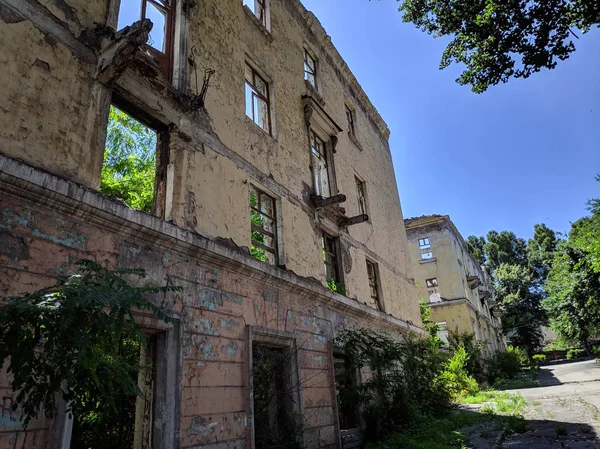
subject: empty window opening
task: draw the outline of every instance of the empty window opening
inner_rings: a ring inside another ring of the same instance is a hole
[[[427,292],[429,297],[429,301],[432,302],[440,302],[441,298],[438,287],[438,282],[437,278],[433,278],[431,279],[427,279],[426,282]]]
[[[350,108],[346,105],[345,106],[346,115],[348,127],[348,133],[353,136],[355,137],[355,111]]]
[[[334,351],[333,357],[336,393],[340,429],[343,431],[357,428],[360,426],[359,409],[360,398],[358,388],[358,377],[357,370],[345,354],[341,351]]]
[[[252,342],[252,376],[255,449],[301,448],[302,438],[302,428],[299,424],[295,411],[296,407],[295,396],[296,386],[293,381],[296,368],[295,360],[296,355],[293,348],[278,347]]]
[[[310,133],[311,157],[311,163],[315,193],[317,196],[326,197],[330,197],[330,184],[329,179],[326,146],[325,142],[321,139],[313,132]]]
[[[424,237],[426,238],[419,239],[419,246],[421,253],[421,258],[425,260],[433,258],[433,254],[431,250],[431,246],[430,241],[428,237]]]
[[[361,180],[355,176],[355,181],[357,192],[358,206],[359,210],[359,214],[363,215],[367,214],[366,191],[365,182]]]
[[[270,103],[269,96],[269,89],[268,84],[253,68],[246,64],[245,69],[245,82],[246,115],[257,125],[271,135]]]
[[[267,4],[268,0],[243,0],[243,4],[248,7],[262,24],[263,26],[268,27],[267,14]]]
[[[324,267],[327,286],[332,290],[345,295],[345,290],[343,284],[339,267],[338,244],[337,239],[332,237],[325,233],[323,233],[322,241],[323,249]]]
[[[120,6],[118,20],[118,30],[137,21],[146,18],[152,22],[153,26],[148,39],[147,46],[165,74],[170,77],[173,44],[174,18],[173,0],[122,0]]]
[[[276,266],[278,262],[277,233],[276,206],[276,200],[267,194],[250,184],[251,242],[251,252],[252,256],[259,260]]]
[[[126,334],[120,340],[117,356],[129,366],[127,372],[115,372],[110,368],[115,358],[106,356],[96,370],[97,374],[126,376],[130,378],[130,387],[113,391],[111,403],[98,399],[108,397],[104,392],[97,391],[93,382],[88,382],[83,392],[72,402],[72,413],[74,420],[70,449],[132,449],[149,449],[151,445],[152,433],[151,435],[154,404],[156,376],[155,365],[156,340],[152,336],[142,339],[138,334]]]
[[[372,299],[379,310],[383,310],[379,291],[380,291],[378,268],[376,264],[368,260],[366,262],[370,290],[370,294]]]
[[[445,343],[448,344],[448,337],[449,333],[448,331],[447,322],[443,321],[445,322],[439,322],[437,323],[438,327],[438,335],[441,340]]]
[[[310,83],[316,90],[317,87],[316,61],[305,48],[304,53],[304,79]]]
[[[157,148],[159,135],[157,131],[145,125],[114,106],[111,106],[109,116],[103,166],[101,174],[100,191],[109,196],[122,199],[131,208],[145,211],[152,213],[155,193],[155,183],[157,171]]]

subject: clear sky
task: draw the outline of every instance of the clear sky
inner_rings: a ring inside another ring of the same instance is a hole
[[[568,231],[569,223],[586,214],[585,202],[592,197],[600,197],[600,184],[593,179],[600,170],[600,32],[592,32],[577,41],[575,54],[552,71],[538,73],[526,80],[512,80],[478,95],[454,82],[461,70],[457,65],[440,72],[438,68],[445,41],[436,40],[407,23],[403,23],[395,0],[301,0],[317,16],[391,130],[390,140],[400,197],[405,217],[436,213],[449,215],[465,237],[471,234],[484,235],[491,229],[513,231],[524,239],[532,236],[534,224],[541,222],[558,231]]]

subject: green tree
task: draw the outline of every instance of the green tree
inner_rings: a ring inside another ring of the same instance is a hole
[[[531,272],[526,266],[502,264],[494,271],[495,289],[503,315],[502,320],[504,333],[513,345],[526,350],[530,357],[542,343],[543,337],[541,326],[546,324],[546,315],[541,303],[543,297]]]
[[[503,264],[523,266],[527,266],[527,258],[526,243],[524,239],[516,237],[515,233],[508,231],[503,231],[499,233],[493,230],[488,232],[487,239],[484,248],[486,263],[488,270],[492,273]]]
[[[536,224],[534,228],[534,237],[527,242],[527,255],[528,263],[538,281],[540,288],[547,278],[557,246],[558,240],[555,232],[549,228],[544,224]]]
[[[556,0],[552,1],[538,0],[489,0],[469,1],[441,0],[398,0],[404,21],[411,22],[418,28],[436,37],[449,36],[451,39],[443,53],[440,65],[440,70],[454,63],[463,64],[466,68],[456,81],[462,85],[470,85],[473,92],[480,93],[495,85],[513,78],[526,78],[543,69],[554,69],[559,62],[567,59],[575,50],[575,42],[580,33],[586,33],[600,23],[600,2],[596,0]]]
[[[467,238],[466,243],[469,251],[481,266],[485,264],[485,248],[484,250],[485,243],[485,239],[482,237],[477,237],[472,235]]]
[[[152,213],[154,194],[154,184],[156,173],[156,158],[157,138],[156,133],[117,108],[111,106],[107,131],[106,146],[101,177],[100,191],[106,195],[122,199],[130,207]]]
[[[147,310],[165,320],[166,316],[147,299],[148,294],[178,291],[180,287],[133,287],[124,279],[124,275],[145,277],[143,270],[132,269],[110,270],[92,261],[86,260],[77,263],[79,272],[51,287],[18,297],[1,298],[0,315],[0,370],[7,362],[11,388],[18,393],[13,404],[14,409],[21,407],[25,425],[42,411],[48,417],[56,417],[58,397],[73,404],[73,409],[81,412],[80,419],[107,423],[102,417],[119,416],[119,409],[123,404],[123,396],[138,395],[137,379],[131,374],[139,372],[139,356],[132,359],[131,352],[145,342],[145,336],[134,320],[132,309]],[[115,432],[122,435],[121,429]]]

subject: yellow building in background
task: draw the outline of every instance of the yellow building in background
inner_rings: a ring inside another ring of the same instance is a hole
[[[484,353],[488,356],[499,350],[504,350],[506,346],[502,330],[500,311],[494,297],[490,276],[469,251],[465,241],[455,226],[447,215],[431,215],[404,220],[409,243],[409,249],[419,296],[431,307],[431,319],[441,325],[442,330],[440,336],[447,341],[449,331],[469,332],[474,334],[478,342],[485,343]]]

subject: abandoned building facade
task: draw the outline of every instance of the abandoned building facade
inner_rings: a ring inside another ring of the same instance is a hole
[[[418,294],[431,308],[431,320],[440,324],[440,337],[447,341],[449,331],[474,334],[477,341],[485,344],[483,351],[486,356],[506,349],[505,339],[502,330],[500,310],[494,298],[494,293],[489,274],[475,259],[468,249],[463,238],[449,216],[432,215],[406,219],[405,224]]]
[[[361,424],[351,411],[338,409],[336,385],[345,365],[333,342],[342,328],[384,329],[394,335],[422,332],[418,301],[388,141],[389,130],[314,15],[294,0],[0,0],[0,58],[3,66],[0,114],[0,298],[53,286],[58,278],[73,273],[75,260],[89,258],[109,267],[144,268],[148,283],[183,287],[160,300],[171,320],[169,324],[148,316],[142,322],[157,341],[151,364],[155,375],[151,407],[136,407],[134,448],[234,449],[260,447],[261,431],[280,438],[287,428],[268,409],[259,426],[253,360],[280,360],[274,382],[285,383],[286,395],[275,397],[275,408],[301,417],[302,446],[313,448],[349,447]],[[155,146],[155,177],[146,212],[127,195],[114,197],[101,193],[111,128],[134,121]],[[0,448],[69,448],[78,423],[65,414],[51,421],[40,417],[23,430],[19,412],[11,409],[14,395],[5,376],[0,376],[3,399]]]

